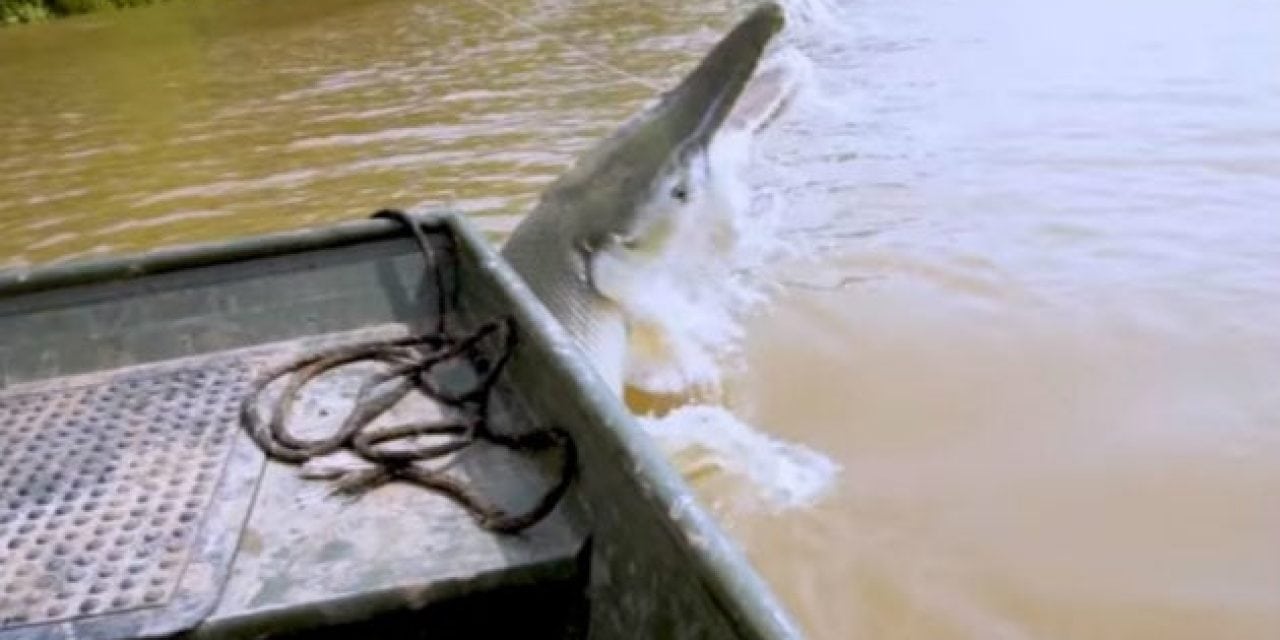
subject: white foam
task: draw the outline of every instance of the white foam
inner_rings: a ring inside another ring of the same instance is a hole
[[[645,417],[640,420],[647,432],[678,460],[683,470],[710,470],[748,481],[750,490],[742,494],[747,496],[746,506],[775,510],[810,506],[828,493],[840,471],[839,466],[828,457],[803,445],[781,441],[740,420],[724,407],[713,405],[687,405],[661,417]],[[740,498],[737,506],[745,506]]]
[[[777,239],[768,228],[765,217],[751,212],[751,195],[740,178],[750,152],[750,136],[720,136],[708,151],[709,181],[696,191],[696,205],[689,208],[693,218],[680,220],[674,246],[666,251],[661,260],[647,265],[641,275],[627,270],[625,277],[607,278],[616,301],[624,309],[634,336],[627,372],[627,384],[653,393],[676,393],[694,388],[713,389],[719,386],[724,366],[735,358],[744,336],[742,321],[747,312],[768,301],[764,281],[751,276],[754,266],[776,252]],[[604,272],[597,274],[599,284],[606,280]]]
[[[831,38],[840,38],[849,36],[851,31],[850,25],[854,22],[849,19],[848,11],[834,0],[781,0],[787,19],[787,25],[783,35],[784,39],[813,42]]]
[[[646,271],[638,286],[628,286],[620,304],[625,308],[633,338],[628,360],[627,384],[651,393],[717,397],[725,375],[742,365],[741,351],[746,335],[743,323],[749,314],[768,304],[779,280],[778,264],[800,251],[795,239],[779,232],[795,212],[779,183],[804,177],[786,175],[786,169],[760,155],[753,130],[741,130],[718,136],[708,152],[712,185],[697,208],[697,220],[679,231],[681,250],[668,253],[657,267]],[[734,503],[750,508],[781,509],[809,506],[831,491],[840,467],[818,451],[779,439],[735,416],[730,407],[691,403],[661,417],[642,417],[646,429],[664,446],[687,475],[710,473],[746,480]],[[803,85],[813,82],[809,61],[797,49],[785,47],[775,51],[765,65],[778,65],[796,75],[787,82]],[[802,101],[815,93],[802,86],[788,93],[787,100]]]
[[[794,214],[782,188],[766,184],[765,175],[775,179],[788,169],[761,157],[753,119],[745,127],[729,129],[718,134],[707,153],[708,183],[698,190],[694,219],[680,221],[677,248],[667,251],[660,262],[646,266],[642,278],[630,273],[615,280],[626,284],[613,289],[638,339],[633,342],[627,375],[628,385],[653,393],[672,394],[694,389],[717,390],[724,373],[736,366],[744,335],[742,323],[747,315],[767,304],[777,282],[773,266],[802,250],[794,239],[778,232]],[[788,47],[774,51],[761,67],[786,74],[788,79],[771,83],[765,98],[790,103],[807,100],[816,94],[804,88],[813,81],[810,62],[800,51]]]

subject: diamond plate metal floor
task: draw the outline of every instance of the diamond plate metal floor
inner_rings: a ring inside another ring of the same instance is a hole
[[[190,627],[215,606],[262,466],[262,457],[239,430],[238,403],[249,381],[249,368],[224,358],[82,376],[30,385],[0,394],[0,639],[95,637],[168,634]]]

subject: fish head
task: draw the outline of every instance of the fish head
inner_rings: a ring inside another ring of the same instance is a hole
[[[544,191],[535,209],[518,225],[502,250],[504,256],[586,351],[607,381],[620,390],[626,350],[625,314],[620,306],[644,272],[644,267],[680,249],[683,241],[718,225],[703,214],[714,197],[715,170],[711,157],[712,145],[748,85],[772,37],[782,28],[784,20],[781,8],[772,2],[759,6],[733,28],[677,86],[592,149]]]

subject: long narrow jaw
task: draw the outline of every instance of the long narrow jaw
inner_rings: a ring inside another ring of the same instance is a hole
[[[734,27],[675,88],[664,94],[658,103],[623,126],[611,136],[583,155],[575,166],[548,189],[543,198],[590,196],[590,205],[615,206],[641,202],[664,172],[706,148],[728,117],[751,78],[769,42],[784,24],[783,11],[777,4],[770,2],[758,7]],[[626,214],[596,211],[594,206],[588,206],[573,214],[589,216],[588,225],[600,231],[614,232]]]
[[[660,133],[671,148],[685,151],[697,147],[705,148],[726,120],[752,77],[767,45],[784,24],[783,11],[777,4],[767,3],[756,8],[716,45],[694,70],[674,89],[664,96],[663,100],[652,112],[647,125]]]

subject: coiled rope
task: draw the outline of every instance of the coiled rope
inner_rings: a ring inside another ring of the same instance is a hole
[[[577,468],[576,446],[568,433],[558,427],[506,435],[488,428],[489,402],[494,385],[517,345],[516,325],[510,316],[487,321],[466,335],[454,335],[448,330],[449,296],[439,258],[416,220],[399,210],[382,210],[372,216],[400,221],[412,231],[434,280],[439,313],[435,328],[420,335],[388,340],[369,341],[314,351],[269,370],[253,383],[241,406],[242,426],[270,459],[296,465],[346,449],[368,463],[368,467],[347,471],[337,478],[335,490],[353,495],[395,481],[405,481],[443,494],[467,510],[482,528],[497,532],[516,533],[536,524],[554,508],[569,486]],[[459,481],[419,463],[458,452],[480,441],[522,452],[538,452],[554,448],[562,450],[559,480],[527,512],[512,514],[487,501]],[[309,440],[293,435],[286,423],[296,398],[307,384],[329,371],[354,363],[381,362],[383,369],[362,382],[351,409],[333,435]],[[437,421],[412,422],[374,430],[366,427],[415,389],[441,404],[449,417]],[[441,388],[432,375],[437,365],[464,360],[480,378],[472,388],[458,393]],[[260,412],[263,394],[273,382],[290,375],[267,419]],[[443,443],[415,446],[406,441],[392,448],[390,443],[422,436],[446,437]]]

